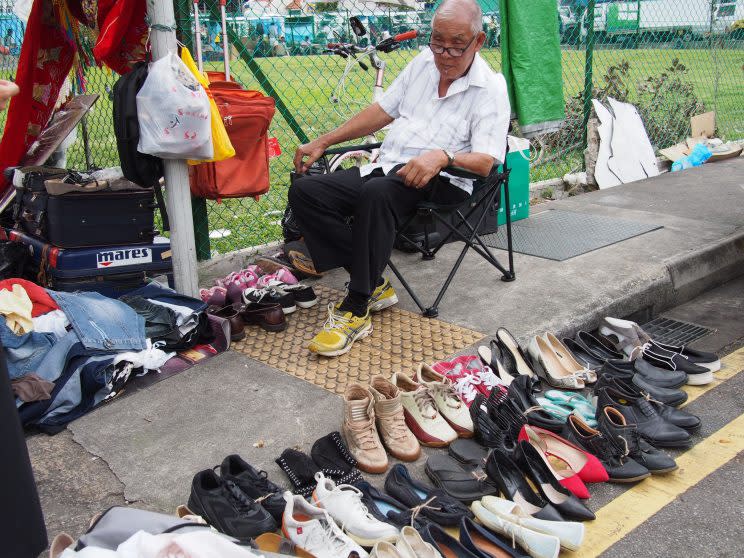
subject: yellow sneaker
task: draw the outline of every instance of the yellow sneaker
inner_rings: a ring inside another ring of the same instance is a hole
[[[365,317],[356,317],[351,312],[341,313],[334,304],[330,303],[328,307],[329,316],[322,331],[317,334],[309,343],[308,348],[311,352],[324,356],[337,356],[348,352],[356,340],[364,338],[372,332],[372,325],[369,311]]]
[[[375,289],[370,297],[368,304],[368,310],[372,313],[381,311],[397,303],[398,301],[398,297],[389,280],[385,277],[383,284],[379,286]]]

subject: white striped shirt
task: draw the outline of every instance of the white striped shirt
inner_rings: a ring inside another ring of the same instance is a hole
[[[385,92],[379,102],[380,106],[394,120],[382,144],[378,161],[362,166],[359,173],[364,176],[381,166],[386,175],[395,165],[407,163],[411,159],[429,150],[442,149],[455,153],[475,152],[488,154],[502,164],[505,156],[508,126],[511,112],[505,80],[502,74],[494,72],[477,52],[468,73],[451,84],[445,96],[440,98],[438,92],[440,75],[435,66],[433,53],[427,48],[411,61]],[[443,174],[455,185],[471,194],[473,181]]]

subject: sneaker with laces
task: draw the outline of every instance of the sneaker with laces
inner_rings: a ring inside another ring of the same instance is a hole
[[[232,481],[220,478],[212,469],[207,469],[196,474],[193,478],[191,492],[188,502],[188,508],[195,514],[202,517],[211,525],[224,534],[243,540],[251,539],[263,533],[276,530],[276,523],[269,513],[264,508],[249,497]]]
[[[444,376],[451,381],[456,392],[463,402],[469,407],[476,395],[481,392],[487,398],[494,388],[505,389],[504,383],[489,367],[482,364],[478,356],[471,355],[462,355],[451,360],[437,362],[432,365],[432,369],[437,373]]]
[[[385,277],[383,283],[376,288],[372,293],[369,300],[368,305],[369,312],[373,313],[378,312],[394,305],[398,303],[398,297],[393,287],[388,279]]]
[[[356,340],[362,339],[372,333],[372,323],[368,312],[364,317],[355,316],[350,312],[343,313],[332,303],[328,304],[328,318],[322,331],[317,334],[309,343],[308,348],[311,352],[324,356],[337,356],[348,352]]]
[[[295,312],[297,308],[294,296],[290,293],[281,291],[273,287],[268,287],[258,288],[252,287],[245,289],[242,293],[242,300],[245,304],[264,303],[278,303],[282,308],[283,313],[286,315]]]
[[[461,438],[472,438],[474,434],[473,424],[468,408],[459,396],[450,380],[437,372],[427,364],[421,362],[416,373],[415,380],[429,391],[439,412]]]
[[[421,444],[433,447],[445,447],[457,438],[457,434],[438,411],[435,402],[427,388],[401,373],[395,373],[390,381],[400,390],[402,403],[406,423],[409,428],[418,439]]]
[[[318,472],[315,476],[318,485],[312,495],[312,502],[320,508],[325,509],[328,513],[342,528],[347,535],[362,546],[370,547],[381,541],[395,541],[399,533],[397,528],[374,517],[362,502],[362,494],[360,490],[349,484],[336,485],[331,479],[326,478],[322,472]]]
[[[310,286],[299,283],[291,285],[278,281],[273,280],[268,283],[267,288],[271,288],[283,294],[291,294],[293,297],[296,305],[301,308],[309,308],[317,304],[318,298],[313,288]]]
[[[374,404],[370,392],[360,384],[352,383],[347,386],[344,396],[344,418],[342,426],[342,433],[349,451],[357,461],[357,467],[363,471],[371,473],[382,473],[387,469],[388,459],[375,426],[375,417]]]
[[[256,469],[236,454],[226,456],[220,466],[220,475],[222,479],[232,481],[248,496],[264,507],[278,523],[280,523],[285,504],[280,487],[268,479],[266,471]]]
[[[318,558],[348,558],[351,553],[355,553],[361,558],[368,558],[367,552],[344,533],[325,510],[309,504],[303,497],[287,491],[284,495],[286,504],[282,520],[282,531],[285,536],[300,548]]]
[[[377,428],[382,442],[390,455],[402,461],[408,462],[417,460],[421,453],[421,449],[417,439],[406,424],[404,412],[402,405],[400,392],[397,387],[384,377],[377,375],[371,379],[369,390],[373,397]]]

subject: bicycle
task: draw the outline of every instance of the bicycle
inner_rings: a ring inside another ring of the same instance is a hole
[[[367,102],[350,99],[346,92],[346,82],[349,72],[357,65],[367,72],[370,68],[361,58],[368,57],[370,66],[375,70],[375,79],[373,87],[373,102],[378,102],[384,92],[383,83],[386,62],[378,56],[378,52],[388,53],[398,49],[404,41],[415,39],[419,34],[414,29],[382,40],[375,46],[371,45],[364,47],[351,43],[328,43],[326,52],[340,56],[347,60],[344,70],[330,98],[336,112],[344,118],[350,117],[352,110],[342,112],[337,107],[343,102],[356,105],[360,108],[366,106]],[[318,170],[322,173],[329,173],[339,169],[362,165],[375,160],[379,154],[379,138],[372,133],[365,140],[364,149],[348,151],[348,148],[343,148],[345,152],[333,154],[333,149],[328,150],[332,153],[330,157],[324,156]],[[367,35],[366,29],[358,18],[352,17],[349,21],[356,36],[360,38]]]

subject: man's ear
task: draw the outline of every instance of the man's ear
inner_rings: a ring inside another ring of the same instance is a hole
[[[486,39],[486,33],[482,31],[480,31],[475,41],[475,50],[478,51],[481,49]]]

